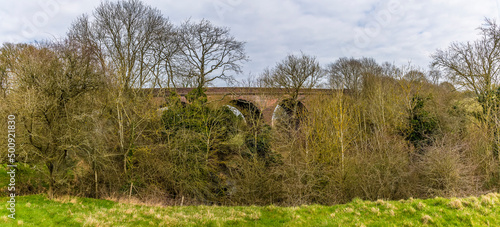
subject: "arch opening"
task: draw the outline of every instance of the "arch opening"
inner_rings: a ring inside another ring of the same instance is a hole
[[[307,110],[303,103],[297,100],[289,99],[284,99],[277,105],[272,115],[272,126],[284,126],[293,127],[294,129],[298,129],[300,125],[306,118]]]
[[[228,105],[231,110],[238,116],[238,111],[244,119],[248,124],[252,124],[262,119],[262,114],[258,107],[256,105],[249,101],[242,99],[239,99],[235,100],[231,100]],[[234,110],[235,108],[237,112]]]
[[[245,117],[239,109],[233,106],[229,105],[224,105],[227,107],[233,112],[233,114],[237,116],[238,117],[240,117],[241,116],[246,123],[246,119]]]

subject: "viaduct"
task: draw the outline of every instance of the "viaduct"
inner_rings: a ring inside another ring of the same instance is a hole
[[[290,94],[287,89],[281,88],[266,88],[244,87],[213,87],[205,89],[208,101],[215,101],[236,108],[247,120],[251,113],[253,115],[257,114],[263,118],[264,122],[270,125],[273,125],[273,114],[289,100],[290,100]],[[299,101],[298,106],[307,110],[312,97],[322,94],[330,94],[334,91],[330,89],[303,89],[299,91],[298,100]],[[177,88],[176,91],[181,97],[181,101],[187,102],[185,96],[194,88]],[[157,97],[163,96],[168,94],[168,91],[156,90],[155,95]],[[157,101],[161,103],[161,99]]]

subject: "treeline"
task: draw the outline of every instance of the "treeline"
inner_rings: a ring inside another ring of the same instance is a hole
[[[215,79],[231,80],[229,72],[240,72],[241,64],[247,60],[243,44],[229,34],[229,29],[212,25],[209,21],[187,22],[175,27],[159,11],[140,2],[131,0],[114,3],[106,2],[97,7],[91,16],[83,15],[74,22],[66,38],[60,41],[35,44],[4,44],[0,50],[0,94],[1,127],[7,129],[7,115],[16,115],[16,158],[18,166],[17,192],[24,194],[44,192],[50,196],[68,194],[94,198],[132,197],[159,200],[168,204],[273,204],[286,205],[343,203],[358,197],[371,200],[442,196],[464,196],[498,190],[500,182],[500,158],[498,154],[500,141],[498,72],[500,56],[499,45],[500,29],[490,20],[481,29],[482,37],[474,42],[453,44],[445,50],[438,50],[433,57],[433,69],[425,71],[411,66],[398,67],[390,63],[379,64],[372,58],[342,58],[322,68],[314,56],[290,55],[273,67],[265,70],[252,84],[256,86],[282,88],[287,92],[271,127],[263,122],[261,112],[249,108],[236,115],[233,109],[217,101],[208,101],[203,89]],[[300,102],[299,91],[320,87],[331,87],[331,93],[311,96],[306,103]],[[175,91],[175,87],[194,87],[183,103]],[[166,95],[159,98],[164,107],[159,110],[158,94],[147,88],[161,88]],[[7,150],[2,148],[0,161],[7,163]],[[0,145],[5,148],[7,140],[0,140]],[[1,136],[8,130],[0,130]]]

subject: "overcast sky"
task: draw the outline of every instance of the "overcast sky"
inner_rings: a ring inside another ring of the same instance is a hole
[[[437,1],[423,0],[382,1],[370,0],[345,1],[335,0],[255,0],[251,1],[235,0],[164,0],[160,1],[144,0],[145,3],[157,8],[176,25],[187,19],[198,20],[204,18],[216,25],[229,27],[237,40],[246,42],[246,51],[251,61],[244,64],[243,74],[236,77],[244,80],[249,74],[256,76],[266,67],[273,66],[288,54],[303,53],[316,56],[322,65],[326,65],[341,57],[374,57],[379,63],[387,61],[402,65],[409,62],[426,69],[430,61],[430,56],[437,48],[445,48],[452,42],[461,42],[476,39],[478,32],[476,28],[484,23],[484,17],[498,20],[500,13],[498,0],[441,0]],[[100,0],[16,0],[3,2],[0,11],[0,43],[11,42],[17,43],[64,37],[74,18],[84,13],[91,14],[94,8],[99,5]],[[217,85],[223,85],[220,81]]]

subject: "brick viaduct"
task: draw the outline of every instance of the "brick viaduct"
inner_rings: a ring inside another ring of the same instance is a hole
[[[277,108],[276,107],[290,98],[286,89],[280,88],[265,88],[243,87],[212,87],[207,89],[205,92],[209,101],[217,101],[224,105],[228,105],[237,108],[247,119],[246,113],[252,112],[260,114],[266,124],[273,125],[273,114]],[[315,95],[332,93],[332,89],[303,89],[299,91],[298,101],[307,109],[310,104],[309,102]],[[185,96],[194,88],[177,88],[176,91],[181,97],[181,101],[187,102]],[[157,91],[157,96],[161,96],[158,94],[168,94],[168,92],[161,92]]]

